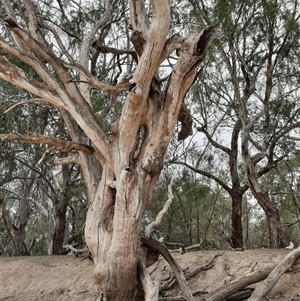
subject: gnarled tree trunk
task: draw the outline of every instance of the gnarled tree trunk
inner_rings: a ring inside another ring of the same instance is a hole
[[[29,16],[27,29],[18,25],[9,2],[5,2],[9,18],[6,23],[15,41],[15,48],[0,38],[0,47],[35,69],[44,83],[34,81],[4,56],[0,56],[0,78],[21,87],[42,98],[46,104],[59,108],[72,138],[72,143],[48,137],[21,138],[25,141],[32,143],[46,143],[54,145],[62,151],[68,152],[76,150],[80,155],[60,160],[60,164],[80,163],[87,188],[89,200],[85,231],[86,242],[95,262],[95,278],[101,300],[136,300],[138,282],[137,271],[144,214],[147,205],[151,200],[153,190],[162,168],[166,151],[177,121],[181,121],[182,129],[178,135],[179,139],[185,139],[191,132],[191,117],[183,102],[186,94],[192,84],[203,61],[210,43],[220,35],[211,27],[185,38],[175,35],[168,38],[170,23],[170,8],[168,0],[151,0],[152,16],[151,23],[147,16],[143,1],[129,1],[131,38],[136,52],[134,56],[137,65],[133,75],[132,83],[109,86],[101,82],[88,71],[89,65],[88,58],[98,30],[103,29],[112,16],[112,3],[107,2],[107,10],[103,17],[80,44],[80,66],[75,62],[71,55],[67,55],[68,65],[54,53],[39,28],[43,24],[41,19],[37,20],[32,2],[23,0]],[[118,120],[113,124],[108,134],[100,125],[93,110],[89,95],[93,87],[115,96],[129,88],[127,97]],[[167,82],[159,78],[159,67],[175,49],[179,59],[170,70]],[[80,82],[68,71],[73,68],[75,73],[80,76]],[[97,161],[97,165],[87,158],[92,154]],[[41,61],[51,65],[50,72]],[[90,145],[85,145],[86,137],[91,141]],[[62,49],[62,57],[65,57],[66,49]],[[7,135],[1,139],[10,139],[12,135]],[[57,38],[59,47],[64,47]],[[52,70],[56,73],[56,78],[51,74]],[[46,33],[49,27],[43,26]]]
[[[207,30],[186,40],[182,47],[182,53],[170,77],[169,84],[164,91],[158,86],[153,87],[152,79],[150,79],[150,89],[147,96],[148,87],[144,87],[144,76],[136,79],[136,86],[129,95],[125,105],[124,116],[114,127],[109,144],[113,160],[104,164],[102,179],[95,198],[91,203],[88,211],[86,229],[86,239],[88,246],[92,253],[96,265],[95,278],[102,294],[109,300],[135,300],[137,285],[136,272],[144,212],[148,203],[151,199],[153,190],[163,166],[164,157],[175,126],[184,97],[194,78],[199,65],[205,57],[194,51],[198,47],[205,52],[214,34],[212,28]],[[147,105],[143,105],[143,97]],[[120,288],[119,282],[123,282]],[[163,40],[162,45],[167,41]]]

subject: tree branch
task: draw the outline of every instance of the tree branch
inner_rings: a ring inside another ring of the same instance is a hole
[[[45,82],[41,84],[28,78],[23,71],[12,64],[3,56],[0,56],[0,77],[9,82],[15,85],[23,88],[53,103],[59,108],[68,110],[68,111],[93,142],[95,146],[106,160],[109,162],[111,161],[110,154],[108,150],[107,139],[106,135],[100,126],[95,116],[90,107],[86,105],[86,102],[75,83],[72,83],[72,79],[70,74],[63,64],[61,60],[56,57],[53,52],[33,39],[12,20],[8,19],[6,21],[10,30],[18,35],[28,46],[31,50],[30,54],[23,53],[8,44],[0,37],[0,46],[6,51],[35,69],[35,70]],[[41,62],[41,58],[51,65],[58,75],[64,84],[65,90],[61,87],[61,83],[52,76]],[[99,162],[103,163],[103,159]]]
[[[170,182],[168,186],[168,199],[164,205],[163,209],[161,210],[157,216],[155,221],[152,222],[148,225],[147,226],[145,230],[145,236],[149,238],[153,229],[159,226],[165,213],[166,213],[172,202],[174,197],[172,191],[173,180],[173,176],[171,176],[171,178]]]
[[[212,179],[228,192],[230,194],[232,194],[232,189],[222,181],[218,178],[212,174],[208,172],[194,167],[184,162],[176,161],[172,161],[172,163],[177,164],[183,165],[187,167],[196,173],[198,173],[208,178]]]
[[[22,105],[28,104],[32,104],[45,107],[51,108],[55,108],[55,106],[51,103],[41,98],[35,98],[28,100],[20,101],[14,104],[4,111],[4,115],[5,114],[11,111],[16,107]]]
[[[251,296],[248,300],[251,301],[260,301],[264,300],[266,295],[275,285],[278,281],[281,276],[291,267],[298,258],[300,258],[300,247],[299,247],[288,254],[276,267],[262,283],[258,284],[258,285],[255,290]]]
[[[46,144],[55,146],[55,150],[63,152],[79,151],[92,155],[96,154],[94,148],[88,145],[71,141],[66,141],[52,137],[40,135],[29,136],[17,134],[16,133],[12,133],[10,134],[1,134],[0,137],[0,141],[18,141],[26,143],[35,144]]]

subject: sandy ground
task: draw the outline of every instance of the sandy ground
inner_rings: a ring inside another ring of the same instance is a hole
[[[88,259],[82,260],[81,258],[70,256],[42,256],[40,257],[26,257],[4,258],[0,258],[0,300],[11,301],[33,301],[37,300],[46,301],[96,301],[97,297],[93,283],[93,263]],[[192,292],[200,290],[210,292],[221,286],[242,276],[248,274],[251,270],[256,271],[278,263],[288,254],[288,250],[268,250],[250,250],[242,252],[238,252],[226,251],[223,255],[216,258],[214,267],[206,271],[202,271],[188,281]],[[269,301],[300,301],[300,269],[284,274],[268,296]],[[198,267],[206,263],[217,251],[201,251],[197,252],[190,252],[183,255],[175,254],[177,260],[186,273],[191,272]],[[169,269],[166,263],[162,261],[161,265],[162,275],[162,280],[168,276]],[[167,292],[168,295],[174,295],[178,291],[176,290]]]

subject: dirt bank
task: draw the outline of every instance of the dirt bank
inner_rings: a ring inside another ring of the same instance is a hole
[[[97,297],[94,289],[93,280],[93,263],[88,259],[83,260],[72,256],[42,256],[40,257],[26,257],[4,258],[0,258],[0,300],[11,301],[33,301],[37,300],[44,301],[95,301]],[[242,276],[275,264],[282,260],[288,254],[288,250],[249,250],[242,252],[225,251],[223,255],[215,258],[213,267],[207,270],[201,271],[189,280],[189,284],[192,292],[199,291],[206,292],[210,292],[221,286]],[[285,301],[287,300],[300,301],[300,270],[298,269],[283,276],[268,296],[270,301]],[[209,261],[213,255],[220,251],[200,251],[198,252],[190,252],[183,255],[175,254],[176,258],[186,273],[192,272],[193,270]],[[162,279],[166,279],[170,272],[166,263],[162,261],[161,265],[162,275]],[[166,295],[175,295],[178,291],[176,287],[173,291],[167,291]]]

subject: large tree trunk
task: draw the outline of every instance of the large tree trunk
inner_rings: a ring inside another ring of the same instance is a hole
[[[90,205],[87,216],[86,231],[86,241],[92,253],[95,264],[95,281],[99,288],[99,293],[109,300],[135,300],[137,292],[137,264],[140,245],[140,240],[143,223],[143,214],[146,205],[151,197],[151,193],[158,178],[158,174],[151,176],[147,174],[141,169],[131,170],[127,168],[120,172],[116,180],[116,187],[109,187],[107,183],[103,180],[100,185],[94,201]],[[106,167],[103,179],[108,177],[109,170]]]
[[[194,56],[196,45],[205,53],[214,35],[213,29],[208,29],[202,33],[186,40],[186,45],[170,77],[170,83],[163,92],[158,85],[153,86],[153,81],[149,91],[143,93],[145,78],[141,78],[141,85],[131,91],[123,109],[123,115],[113,127],[109,146],[112,160],[104,163],[102,179],[95,197],[90,203],[88,211],[85,231],[86,241],[95,261],[95,279],[99,289],[99,293],[107,300],[135,300],[137,292],[137,265],[140,246],[140,241],[145,209],[152,197],[152,193],[161,171],[168,144],[170,140],[186,93],[193,81],[198,67],[204,56]],[[139,100],[146,96],[146,106]]]
[[[61,165],[74,160],[81,166],[87,188],[89,201],[85,232],[86,242],[95,262],[95,279],[99,292],[100,300],[115,301],[135,300],[137,295],[137,270],[144,213],[162,168],[166,151],[178,119],[182,127],[178,137],[184,139],[191,134],[191,117],[183,102],[187,92],[193,83],[211,42],[220,35],[211,27],[185,38],[175,35],[168,38],[170,23],[170,8],[168,0],[152,0],[150,4],[151,14],[151,23],[148,18],[143,1],[129,1],[131,40],[135,48],[136,65],[129,91],[118,120],[111,127],[109,132],[100,126],[92,107],[89,97],[91,88],[96,88],[115,95],[125,91],[120,85],[108,86],[88,72],[89,64],[88,59],[100,28],[105,30],[112,17],[112,3],[107,1],[107,10],[102,19],[80,44],[80,65],[74,66],[75,77],[70,70],[75,62],[69,53],[68,58],[70,65],[58,58],[39,29],[41,22],[34,13],[34,7],[30,1],[24,1],[27,11],[30,15],[28,30],[18,26],[16,17],[12,13],[13,9],[7,1],[7,11],[10,17],[6,23],[14,38],[19,51],[0,40],[0,45],[19,59],[34,68],[43,80],[43,85],[27,78],[23,71],[14,66],[5,56],[1,56],[0,73],[1,78],[21,87],[42,98],[61,110],[72,139],[72,143],[50,139],[46,140],[68,152],[75,149],[80,153],[78,158],[70,158]],[[160,65],[175,51],[178,58],[175,64],[170,68],[167,80],[159,80]],[[40,60],[50,65],[57,75],[54,77]],[[91,164],[86,154],[92,155],[97,159],[99,164]],[[90,139],[91,143],[87,146],[82,132]],[[102,170],[100,180],[99,163]],[[80,73],[80,85],[77,81]],[[40,143],[41,136],[35,142]],[[65,58],[66,49],[63,52]]]

